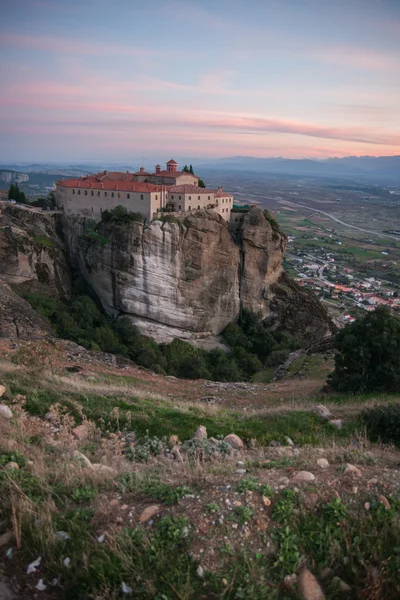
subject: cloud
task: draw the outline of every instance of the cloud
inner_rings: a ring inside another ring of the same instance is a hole
[[[322,62],[337,65],[343,68],[372,71],[382,71],[399,72],[399,67],[400,55],[382,52],[361,47],[344,46],[340,47],[319,49],[312,53],[309,57]]]

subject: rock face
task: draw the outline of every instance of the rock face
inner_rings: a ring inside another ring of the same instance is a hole
[[[56,216],[38,209],[26,208],[20,205],[8,205],[0,203],[0,278],[7,284],[17,286],[24,290],[56,295],[62,298],[66,297],[70,292],[70,271],[67,254],[62,241],[56,232],[55,220]]]
[[[64,218],[63,229],[73,265],[77,268],[98,296],[106,312],[113,315],[127,314],[144,333],[160,342],[171,341],[174,337],[197,339],[219,334],[227,324],[237,318],[241,307],[250,309],[271,320],[273,327],[278,328],[283,325],[297,334],[302,333],[311,342],[331,333],[331,324],[325,311],[311,293],[306,292],[286,276],[282,266],[283,255],[286,247],[286,238],[275,225],[270,223],[259,209],[253,208],[245,215],[240,228],[234,236],[221,216],[211,211],[202,210],[171,221],[154,220],[148,225],[134,222],[122,225],[103,223],[97,224],[95,235],[88,235],[88,229],[93,225],[78,217]]]
[[[0,280],[0,338],[17,338],[29,340],[32,339],[39,339],[47,336],[51,334],[51,330],[50,325],[39,316],[32,308],[29,303],[22,299],[10,289],[10,287]]]

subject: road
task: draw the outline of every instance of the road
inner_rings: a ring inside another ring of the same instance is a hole
[[[328,217],[336,222],[341,224],[345,226],[359,231],[380,237],[389,238],[394,240],[399,241],[398,236],[393,236],[389,234],[385,234],[378,232],[364,229],[350,224],[343,221],[339,219],[333,215],[324,211],[317,209],[298,203],[294,203],[289,201],[285,201],[285,203],[295,207],[300,207],[310,210],[308,211],[316,212]]]

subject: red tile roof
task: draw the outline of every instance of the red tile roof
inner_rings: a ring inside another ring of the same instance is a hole
[[[154,192],[161,192],[161,186],[143,182],[116,180],[106,178],[101,181],[95,177],[86,177],[88,178],[62,180],[57,182],[56,186],[81,189],[111,190],[116,191]]]
[[[165,164],[170,165],[175,165],[179,164],[174,160],[172,159],[170,160]]]
[[[196,185],[185,184],[179,185],[168,186],[168,192],[183,193],[183,194],[188,193],[198,194],[198,195],[202,194],[206,194],[210,195],[215,193],[215,190],[209,190],[205,188],[202,188]]]

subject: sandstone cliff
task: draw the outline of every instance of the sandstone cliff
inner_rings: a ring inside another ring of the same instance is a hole
[[[67,256],[63,242],[56,232],[54,217],[49,213],[24,207],[20,205],[11,205],[7,203],[0,203],[0,278],[8,284],[19,287],[23,290],[54,294],[62,298],[66,297],[70,292],[70,269]]]
[[[212,211],[197,211],[188,216],[166,222],[155,220],[146,226],[136,223],[120,225],[105,223],[97,225],[95,235],[89,233],[82,220],[77,218],[64,220],[64,233],[74,264],[96,293],[108,314],[128,314],[143,332],[159,341],[168,341],[176,337],[195,339],[219,334],[228,323],[237,318],[241,306],[258,312],[265,318],[270,318],[274,327],[287,326],[293,333],[313,341],[331,333],[331,325],[325,310],[312,295],[307,293],[287,277],[281,264],[286,246],[286,238],[275,225],[270,223],[259,209],[251,209],[246,215],[234,239],[225,220]]]

